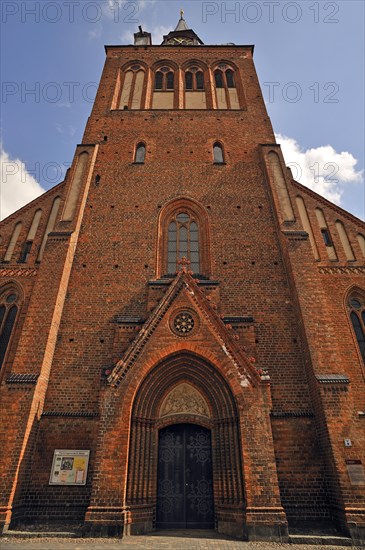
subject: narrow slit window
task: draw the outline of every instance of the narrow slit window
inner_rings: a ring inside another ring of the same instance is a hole
[[[145,161],[145,157],[146,149],[144,144],[143,143],[139,143],[136,148],[135,157],[135,163],[143,164]]]
[[[333,245],[330,234],[328,230],[329,229],[322,228],[321,231],[322,235],[325,245],[329,247],[333,246]]]
[[[224,162],[223,149],[221,144],[219,143],[215,143],[213,147],[213,151],[214,163],[219,164],[223,164]]]

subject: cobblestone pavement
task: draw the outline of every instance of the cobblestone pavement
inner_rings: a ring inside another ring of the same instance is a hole
[[[135,536],[122,539],[99,538],[95,539],[87,538],[83,539],[49,538],[24,538],[4,536],[0,539],[0,550],[106,550],[161,550],[165,549],[180,550],[304,550],[343,550],[344,546],[325,545],[327,546],[301,544],[295,545],[283,543],[257,542],[249,542],[239,541],[214,533],[197,533],[193,536],[188,533],[157,533],[147,536]],[[352,547],[353,550],[360,550],[360,547]]]

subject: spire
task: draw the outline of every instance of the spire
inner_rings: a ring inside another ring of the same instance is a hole
[[[175,29],[175,33],[177,31],[184,31],[189,30],[189,28],[183,16],[184,16],[184,12],[181,8],[180,13],[180,18],[177,25]]]
[[[180,18],[175,29],[163,37],[162,45],[185,46],[199,45],[203,43],[193,30],[189,28],[184,18],[184,12],[181,8],[180,13]]]

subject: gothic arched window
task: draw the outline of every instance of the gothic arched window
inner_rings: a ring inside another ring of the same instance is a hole
[[[348,310],[350,318],[362,358],[365,364],[365,296],[357,292],[353,292],[350,296],[347,303]]]
[[[13,288],[8,288],[0,297],[0,370],[3,364],[16,320],[19,307],[19,293]]]
[[[177,271],[181,271],[183,256],[189,261],[188,269],[192,271],[196,278],[206,278],[210,276],[211,270],[210,245],[210,224],[207,210],[194,200],[182,197],[169,202],[161,209],[158,221],[158,229],[156,274],[157,278],[169,276],[174,277]]]
[[[178,77],[177,66],[174,68],[168,65],[157,66],[154,72],[154,78],[152,98],[151,109],[177,109],[179,102],[179,87],[177,84]]]
[[[240,108],[236,84],[235,72],[234,69],[225,63],[221,63],[214,71],[214,78],[217,107],[219,109],[238,109]]]
[[[218,142],[215,142],[213,146],[213,153],[214,163],[219,164],[224,164],[224,160],[223,149],[222,145]]]
[[[215,82],[216,88],[235,88],[234,71],[230,68],[223,64],[218,67],[214,72]]]
[[[179,262],[185,257],[190,263],[188,268],[195,273],[200,273],[199,237],[199,231],[197,222],[193,216],[183,211],[172,217],[168,227],[168,243],[167,266],[167,270],[169,274],[174,274],[179,268]]]
[[[187,109],[208,109],[207,101],[210,102],[210,95],[207,100],[205,89],[207,83],[209,87],[208,80],[205,84],[204,75],[204,69],[193,64],[186,67],[185,73],[184,108]],[[210,108],[212,105],[208,104]]]
[[[135,158],[134,162],[137,163],[143,164],[145,160],[145,158],[146,148],[144,143],[139,143],[136,148],[135,154]]]
[[[185,73],[185,89],[191,91],[204,91],[204,75],[202,70],[195,66],[189,68]]]
[[[174,74],[173,70],[169,67],[163,66],[156,71],[155,76],[155,90],[160,91],[170,91],[174,90]]]

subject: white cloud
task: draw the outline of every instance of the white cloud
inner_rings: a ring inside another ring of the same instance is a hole
[[[168,34],[174,28],[163,26],[164,25],[160,25],[152,28],[151,35],[152,33],[152,40],[153,44],[157,44],[158,45],[162,42],[163,38],[163,36]]]
[[[108,2],[104,4],[106,9],[102,11],[108,18],[112,19],[117,23],[121,22],[126,23],[131,23],[138,24],[138,16],[141,12],[147,8],[154,6],[157,0],[135,0],[132,2],[129,0],[108,0]]]
[[[305,150],[304,151],[296,140],[280,134],[276,134],[276,139],[281,146],[286,164],[291,168],[295,180],[313,190],[336,204],[341,205],[341,198],[344,192],[347,183],[359,183],[363,181],[363,171],[356,171],[357,160],[350,152],[337,152],[331,145],[327,145]]]
[[[128,30],[126,30],[121,36],[121,42],[125,44],[129,45],[134,43],[134,35],[132,31]]]
[[[27,170],[24,163],[19,159],[11,159],[8,154],[3,149],[0,145],[0,168],[1,172],[0,185],[0,219],[4,219],[15,211],[33,200],[45,191],[38,182]]]
[[[100,25],[100,22],[96,22],[94,28],[88,32],[88,36],[90,40],[95,39],[97,39],[101,37],[103,31],[103,27],[101,23]]]
[[[68,101],[64,102],[60,102],[56,103],[56,107],[61,108],[66,108],[70,109],[71,107],[71,103]]]
[[[141,25],[142,29],[151,32],[152,38],[152,42],[155,46],[161,44],[164,35],[168,34],[171,30],[171,28],[161,25],[155,26],[151,29],[148,28],[148,25],[142,22]],[[126,30],[121,36],[121,41],[126,44],[134,44],[134,31],[130,30]]]

